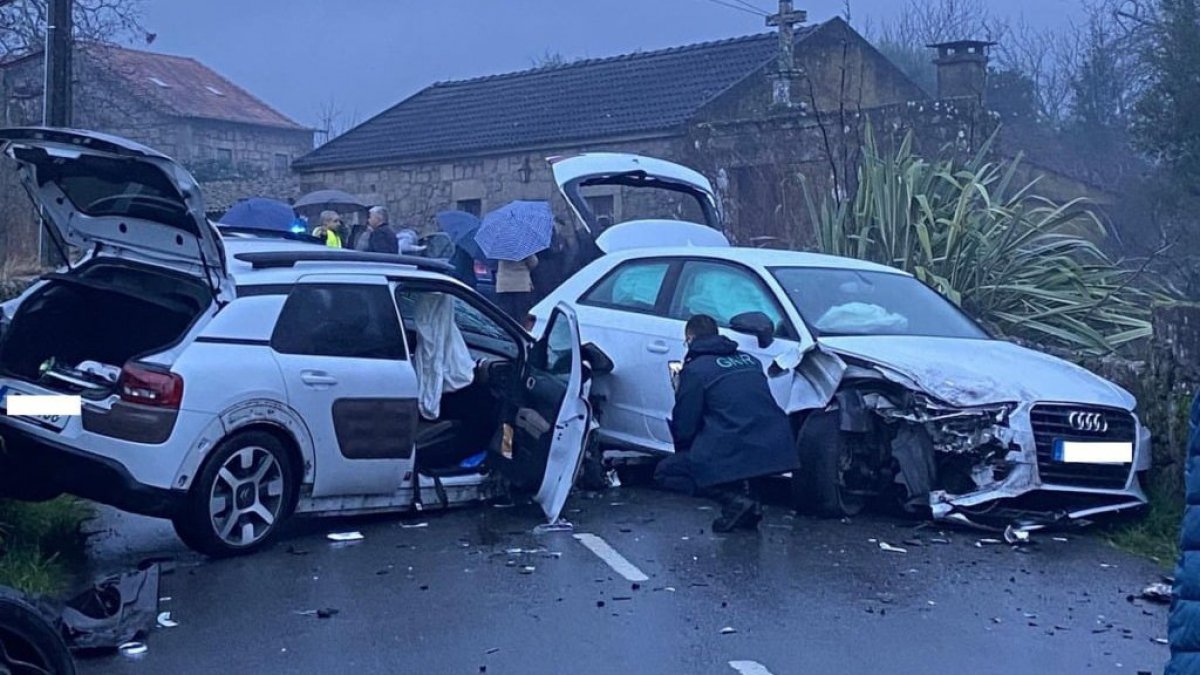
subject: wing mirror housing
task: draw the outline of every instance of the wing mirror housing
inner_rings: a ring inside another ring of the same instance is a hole
[[[731,330],[757,338],[759,348],[767,348],[773,343],[776,330],[775,323],[763,312],[747,312],[733,317],[730,326]]]

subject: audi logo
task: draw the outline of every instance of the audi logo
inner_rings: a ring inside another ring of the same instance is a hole
[[[1088,432],[1103,433],[1107,432],[1109,428],[1108,422],[1103,413],[1075,411],[1069,414],[1068,421],[1072,428],[1078,431]]]

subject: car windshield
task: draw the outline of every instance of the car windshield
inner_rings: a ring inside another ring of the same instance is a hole
[[[893,273],[829,268],[790,267],[772,269],[773,274],[804,319],[821,336],[847,336],[884,335],[987,339],[988,335],[953,304],[913,277]]]

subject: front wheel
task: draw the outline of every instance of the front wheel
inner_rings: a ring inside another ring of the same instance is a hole
[[[852,469],[853,456],[845,435],[839,428],[839,411],[825,411],[811,414],[805,421],[797,437],[797,449],[801,466],[793,472],[792,485],[793,499],[798,509],[824,517],[837,518],[855,516],[863,510],[865,503],[864,496],[851,491],[845,479]]]
[[[15,675],[73,675],[76,671],[72,657],[60,634],[48,623],[36,609],[18,593],[0,587],[0,673]]]
[[[191,489],[183,512],[173,520],[175,530],[182,541],[192,549],[213,557],[223,557],[248,553],[260,549],[273,538],[294,509],[298,491],[298,475],[283,443],[273,435],[258,430],[235,434],[219,444],[207,461]]]

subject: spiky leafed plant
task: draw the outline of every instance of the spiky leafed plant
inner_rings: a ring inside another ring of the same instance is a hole
[[[1059,205],[1034,193],[1038,181],[1016,185],[1020,159],[988,161],[988,144],[967,161],[951,159],[926,160],[913,153],[911,134],[907,135],[892,154],[882,155],[871,129],[867,130],[854,198],[836,205],[828,199],[816,201],[806,183],[805,194],[819,247],[823,252],[873,261],[904,269],[1004,335],[1093,354],[1110,352],[1120,345],[1150,335],[1150,306],[1155,296],[1136,285],[1136,272],[1115,263],[1095,244],[1106,236],[1106,230],[1082,198]]]

